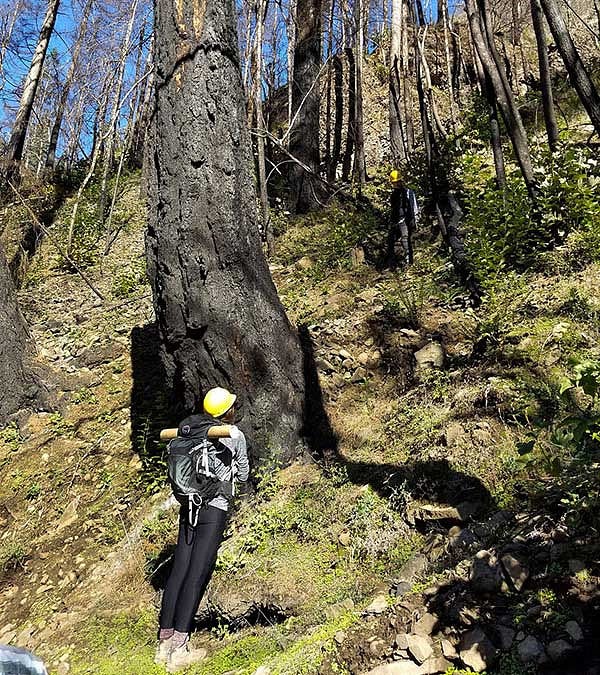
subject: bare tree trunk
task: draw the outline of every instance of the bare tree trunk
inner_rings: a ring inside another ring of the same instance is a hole
[[[291,129],[293,114],[293,91],[294,71],[294,58],[296,42],[297,28],[297,8],[298,0],[289,0],[289,13],[288,22],[286,27],[288,44],[287,51],[288,85],[288,129]],[[288,139],[291,137],[288,134]],[[289,142],[288,147],[289,150]]]
[[[37,90],[39,85],[49,41],[53,31],[58,12],[60,0],[49,0],[38,41],[24,85],[22,94],[6,153],[5,178],[10,179],[17,175],[17,164],[21,161],[28,127]]]
[[[79,65],[79,58],[86,34],[88,21],[94,0],[88,0],[85,4],[72,54],[67,76],[62,88],[57,107],[55,120],[51,132],[45,162],[45,166],[50,169],[53,169],[56,161],[56,151],[63,118],[68,98],[73,81]]]
[[[405,142],[406,146],[405,150],[407,159],[412,152],[415,144],[415,140],[413,118],[413,91],[409,81],[410,77],[409,54],[409,41],[408,37],[409,29],[409,20],[411,16],[407,0],[403,0],[401,13],[402,39],[402,52],[401,73],[403,85],[403,97],[406,132],[405,135]],[[416,30],[413,20],[411,25],[411,29]]]
[[[458,40],[458,34],[453,31],[451,32],[452,50],[452,88],[454,100],[460,105],[460,86],[461,64],[462,57],[459,38]]]
[[[107,186],[109,175],[113,168],[115,148],[118,131],[118,124],[122,103],[121,97],[124,81],[127,58],[131,40],[139,0],[133,0],[128,23],[123,41],[120,49],[118,70],[116,80],[116,86],[112,111],[107,131],[107,141],[104,154],[104,163],[100,194],[98,213],[100,222],[104,223],[105,217]]]
[[[318,174],[320,165],[320,140],[319,136],[320,120],[320,92],[319,81],[321,54],[321,0],[298,0],[297,9],[297,33],[294,57],[293,102],[293,120],[290,136],[290,153],[311,170],[313,174]],[[290,166],[291,199],[293,211],[297,213],[305,213],[319,207],[320,184],[298,164],[293,162]]]
[[[263,73],[263,50],[264,26],[268,5],[268,0],[257,0],[255,4],[256,25],[255,62],[255,77],[254,88],[256,128],[257,132],[256,138],[258,173],[258,189],[261,211],[262,232],[270,254],[274,252],[274,240],[270,222],[270,217],[265,160],[265,147],[266,127],[263,112],[262,87]]]
[[[279,300],[260,246],[251,165],[251,147],[247,127],[236,30],[234,1],[189,4],[189,14],[177,16],[172,0],[155,0],[156,110],[153,125],[153,151],[148,157],[149,226],[147,236],[147,256],[167,382],[183,412],[198,411],[204,393],[213,385],[225,386],[236,393],[246,415],[242,425],[258,457],[274,451],[287,459],[295,456],[304,418],[304,386],[302,355],[297,334],[290,324]]]
[[[510,89],[494,46],[489,43],[489,33],[481,27],[487,23],[484,16],[482,22],[474,0],[465,0],[465,8],[467,12],[473,43],[485,71],[489,77],[508,132],[531,200],[535,203],[537,196],[537,192],[529,150],[528,140],[522,120],[515,103],[514,97]],[[481,10],[485,16],[485,6]]]
[[[506,176],[504,159],[502,147],[496,100],[494,89],[489,76],[481,64],[477,54],[475,54],[475,67],[477,74],[482,95],[487,104],[490,129],[490,142],[494,159],[497,187],[502,190],[506,185]]]
[[[82,196],[84,192],[94,175],[102,150],[104,142],[104,133],[103,124],[108,104],[110,74],[105,81],[104,85],[104,89],[99,102],[96,117],[95,126],[97,130],[95,142],[93,146],[90,164],[87,173],[78,190],[74,203],[69,225],[66,248],[66,255],[71,257],[77,215]]]
[[[442,18],[444,37],[444,42],[446,66],[446,72],[450,109],[450,115],[453,131],[456,132],[456,128],[457,122],[455,108],[454,90],[452,80],[452,70],[451,65],[449,41],[450,25],[448,9],[448,0],[440,0],[442,7],[443,16]]]
[[[547,45],[545,35],[543,14],[539,0],[531,0],[531,8],[532,20],[536,38],[539,65],[540,79],[544,117],[549,147],[552,153],[556,150],[559,134],[555,115]]]
[[[330,0],[327,39],[327,50],[326,57],[329,61],[327,69],[326,94],[325,137],[325,157],[324,161],[328,174],[331,164],[332,142],[332,93],[334,65],[332,56],[333,48],[333,31],[335,7],[336,5],[335,0]]]
[[[577,92],[582,104],[586,110],[597,134],[600,134],[600,97],[596,88],[585,67],[577,50],[555,0],[540,0],[545,16],[572,83]]]
[[[415,41],[417,58],[419,59],[421,67],[420,71],[421,77],[421,83],[426,99],[426,108],[428,112],[434,119],[438,135],[442,138],[446,138],[447,134],[441,122],[433,93],[430,71],[426,56],[425,48],[428,26],[424,26],[423,30],[416,33],[417,37]],[[416,4],[417,8],[421,7],[422,14],[422,4],[421,0],[416,0]]]
[[[403,140],[402,126],[401,93],[403,84],[401,79],[402,41],[402,22],[403,0],[392,0],[392,13],[390,47],[389,105],[389,126],[391,158],[394,165],[406,160],[405,144]]]
[[[355,45],[356,90],[355,103],[356,108],[355,117],[355,142],[354,165],[354,173],[361,188],[366,184],[366,166],[364,142],[363,95],[363,63],[364,41],[364,13],[363,0],[355,0]]]
[[[154,71],[152,63],[153,59],[153,39],[152,39],[148,53],[145,69],[147,76],[140,96],[140,100],[138,112],[134,126],[133,137],[128,157],[128,165],[130,169],[142,168],[145,141],[147,134],[147,130],[150,118],[154,92]]]
[[[352,160],[354,151],[355,133],[356,95],[355,64],[354,53],[351,47],[347,47],[345,50],[348,72],[348,113],[346,142],[342,166],[342,181],[349,181],[352,164]]]
[[[336,178],[337,170],[340,160],[342,141],[343,115],[343,106],[344,102],[343,91],[343,61],[337,54],[332,60],[334,73],[335,111],[335,120],[333,134],[333,146],[331,158],[328,168],[327,178],[329,182],[334,182]]]
[[[76,104],[73,107],[71,113],[67,118],[67,123],[70,129],[67,134],[68,142],[65,151],[62,156],[61,161],[68,170],[72,169],[76,159],[79,148],[81,135],[84,123],[84,118],[85,102],[83,93],[79,92]]]
[[[23,0],[16,0],[13,10],[1,42],[0,45],[0,92],[3,88],[4,84],[4,75],[3,68],[5,56],[12,37],[12,34],[18,18],[23,8]]]

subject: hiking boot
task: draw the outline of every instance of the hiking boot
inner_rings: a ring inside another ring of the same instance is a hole
[[[172,638],[160,640],[159,641],[156,649],[154,661],[156,664],[163,665],[167,664],[171,648]]]
[[[166,666],[167,671],[171,673],[175,672],[190,665],[198,662],[202,660],[207,656],[207,649],[201,649],[193,650],[189,648],[189,643],[186,642],[186,644],[172,649],[170,653]]]

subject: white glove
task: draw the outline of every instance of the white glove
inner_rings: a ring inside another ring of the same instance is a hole
[[[232,425],[229,430],[229,434],[231,439],[237,440],[241,440],[244,436],[242,431],[237,427]]]

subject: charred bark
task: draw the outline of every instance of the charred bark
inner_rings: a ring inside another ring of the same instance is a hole
[[[290,164],[291,204],[296,213],[305,213],[320,207],[319,196],[322,185],[314,175],[319,173],[320,157],[319,139],[320,117],[320,97],[319,76],[321,56],[321,0],[297,0],[297,26],[292,85],[292,124],[290,136],[290,154],[309,169],[310,173],[297,163]]]
[[[147,167],[150,222],[147,234],[147,256],[167,380],[182,414],[198,409],[206,389],[219,384],[237,392],[244,416],[242,423],[260,456],[273,449],[287,459],[295,455],[303,421],[304,389],[301,351],[297,333],[289,323],[277,294],[261,249],[252,176],[251,151],[240,70],[234,1],[172,4],[171,0],[155,0],[155,30],[156,104]]]
[[[345,52],[348,70],[348,112],[346,142],[342,166],[342,180],[348,182],[352,165],[352,159],[354,151],[355,135],[356,90],[355,69],[355,60],[352,48],[346,48]]]
[[[0,323],[2,330],[0,341],[0,380],[2,384],[0,391],[0,426],[7,423],[11,415],[24,408],[39,402],[44,398],[44,391],[33,372],[31,367],[30,358],[32,347],[26,324],[17,306],[16,291],[3,250],[0,247]]]
[[[485,4],[481,0],[478,4],[475,0],[465,0],[465,7],[469,22],[474,47],[491,82],[497,102],[511,140],[512,146],[531,200],[535,204],[537,197],[537,188],[534,176],[527,135],[512,92],[508,83],[498,52],[494,45]]]
[[[600,134],[600,96],[577,50],[555,0],[539,0],[547,20],[548,24],[564,63],[572,83],[577,92],[582,104],[586,110],[597,134]]]
[[[539,0],[531,0],[531,9],[532,19],[536,40],[539,66],[541,91],[545,125],[547,134],[549,147],[553,153],[556,149],[559,138],[558,128],[554,108],[553,96],[548,53],[544,28],[544,22],[542,9]]]
[[[343,64],[341,58],[336,55],[333,59],[335,106],[335,118],[333,132],[333,145],[330,162],[328,166],[328,175],[327,177],[329,182],[334,182],[336,178],[337,170],[340,160],[342,140],[343,118]]]

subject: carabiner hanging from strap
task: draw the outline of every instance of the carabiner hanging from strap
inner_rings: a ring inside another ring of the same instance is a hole
[[[199,512],[202,505],[202,497],[196,494],[188,495],[188,521],[191,527],[195,528],[197,524],[199,516]],[[193,511],[194,505],[197,509],[195,515],[193,515]]]

